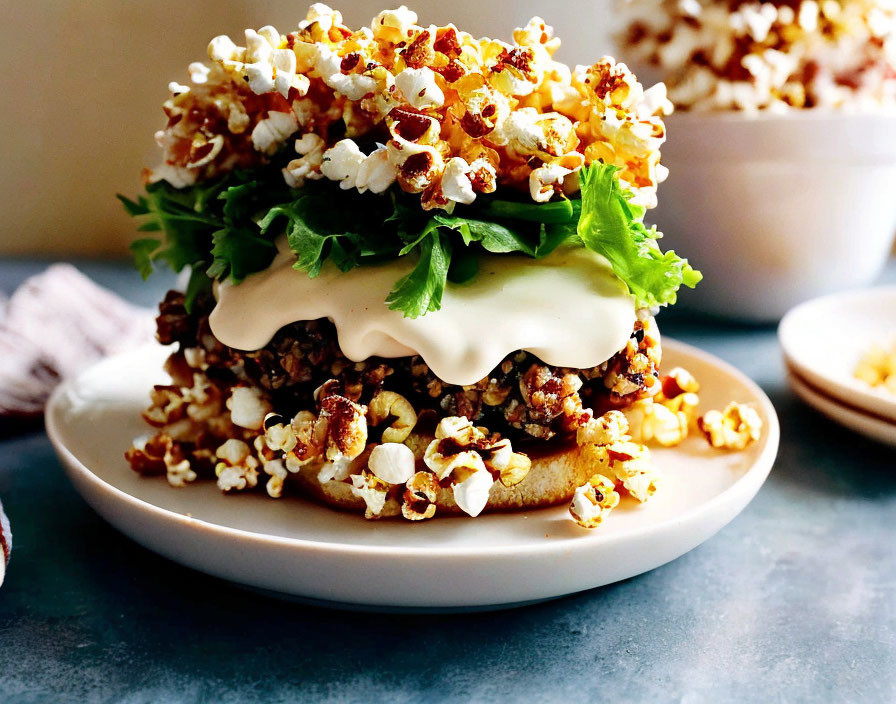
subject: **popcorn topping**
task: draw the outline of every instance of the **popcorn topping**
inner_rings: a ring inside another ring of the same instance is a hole
[[[381,440],[385,443],[402,443],[410,434],[417,422],[417,414],[410,402],[405,398],[396,392],[382,390],[376,394],[369,405],[369,412],[370,420],[373,425],[378,425],[385,419],[391,417],[395,419],[390,426],[383,431]]]
[[[645,92],[625,66],[605,57],[590,67],[578,66],[574,71],[552,59],[559,44],[551,27],[538,17],[513,32],[514,44],[474,37],[450,25],[423,27],[405,6],[378,14],[368,29],[350,30],[339,12],[319,3],[312,5],[297,31],[282,36],[273,26],[246,30],[242,47],[224,35],[213,39],[207,48],[211,64],[190,63],[190,86],[172,85],[173,97],[164,105],[169,124],[156,136],[164,151],[164,163],[147,175],[150,182],[163,179],[180,188],[234,169],[263,164],[292,139],[299,155],[282,171],[287,185],[298,189],[309,179],[322,177],[340,182],[341,188],[380,193],[396,181],[406,191],[423,194],[422,207],[451,210],[455,203],[471,203],[479,193],[493,192],[498,182],[530,192],[534,201],[545,202],[562,188],[576,190],[575,171],[597,159],[619,167],[621,183],[634,192],[639,203],[653,204],[660,179],[659,149],[666,136],[661,117],[672,110],[661,87]],[[389,136],[382,147],[369,148],[370,137]],[[345,139],[328,143],[329,134],[345,134]]]

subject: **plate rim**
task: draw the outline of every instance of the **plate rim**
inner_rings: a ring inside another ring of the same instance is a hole
[[[792,390],[801,400],[830,421],[852,432],[885,445],[896,446],[896,423],[864,410],[849,407],[841,403],[831,395],[821,392],[796,372],[790,371],[787,376]],[[835,412],[841,413],[847,420],[836,416]]]
[[[891,295],[896,297],[896,284],[885,285],[841,291],[814,298],[799,304],[787,312],[778,324],[777,335],[786,366],[791,367],[805,382],[809,382],[837,400],[840,405],[847,404],[863,411],[876,414],[896,423],[896,396],[892,399],[872,391],[857,380],[846,380],[827,375],[822,371],[804,363],[795,352],[794,345],[796,335],[791,331],[797,320],[809,310],[824,307],[834,301],[841,302],[850,302],[876,296]]]
[[[607,545],[638,538],[653,533],[665,533],[670,526],[692,521],[704,514],[712,514],[717,505],[725,503],[729,496],[742,490],[742,485],[749,480],[756,482],[755,494],[765,481],[774,464],[780,444],[780,425],[776,410],[765,392],[748,376],[729,363],[692,345],[664,336],[663,346],[694,357],[733,376],[748,389],[762,407],[767,426],[763,435],[764,446],[747,470],[728,487],[710,499],[683,513],[671,517],[659,523],[637,527],[621,534],[602,534],[595,530],[579,539],[558,542],[550,541],[525,545],[483,546],[471,545],[444,547],[439,545],[420,547],[396,545],[373,545],[323,541],[274,535],[232,527],[190,516],[159,506],[116,487],[95,474],[65,445],[59,428],[62,399],[81,377],[110,359],[129,354],[125,352],[100,361],[58,385],[47,402],[45,415],[47,435],[60,458],[67,476],[78,488],[74,473],[97,489],[124,503],[128,508],[148,514],[153,520],[174,521],[180,530],[213,532],[222,538],[233,538],[263,545],[275,544],[280,547],[332,554],[412,558],[424,555],[430,560],[453,560],[459,557],[478,559],[491,556],[537,556],[562,550],[572,553],[588,550],[595,541]],[[149,343],[129,351],[133,353],[158,343]],[[527,512],[556,510],[555,506]],[[78,490],[83,499],[88,499]]]

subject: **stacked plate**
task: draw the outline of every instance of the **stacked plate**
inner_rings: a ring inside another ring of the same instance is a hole
[[[800,398],[833,420],[850,429],[881,442],[896,445],[896,395],[882,388],[874,388],[854,377],[854,371],[862,355],[875,345],[886,346],[896,340],[896,285],[840,293],[815,299],[794,308],[782,319],[778,332],[792,388]]]

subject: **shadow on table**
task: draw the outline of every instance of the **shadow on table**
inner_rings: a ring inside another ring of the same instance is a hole
[[[777,460],[768,481],[774,483],[789,484],[791,489],[840,497],[849,496],[869,499],[892,496],[896,491],[896,471],[893,448],[860,435],[835,423],[804,403],[787,388],[767,391],[777,411],[781,425],[781,442]]]

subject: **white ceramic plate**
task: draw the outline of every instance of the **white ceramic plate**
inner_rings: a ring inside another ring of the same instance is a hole
[[[835,401],[896,423],[896,396],[887,391],[875,389],[855,378],[852,373],[861,356],[874,344],[886,345],[896,340],[896,285],[843,292],[811,300],[796,307],[783,318],[778,330],[778,335],[785,359],[792,372]]]
[[[735,517],[755,495],[771,468],[778,448],[779,426],[772,404],[756,385],[729,365],[692,347],[664,339],[665,364],[687,366],[703,384],[702,397],[704,408],[720,408],[732,400],[754,403],[765,423],[762,439],[742,453],[712,450],[701,437],[691,438],[679,448],[656,450],[655,461],[662,467],[664,482],[653,499],[643,507],[627,497],[598,530],[590,531],[574,525],[564,506],[521,513],[486,515],[474,519],[445,517],[417,524],[387,520],[372,523],[292,496],[276,501],[261,495],[222,495],[211,482],[174,490],[161,478],[142,478],[130,470],[122,457],[132,438],[146,432],[139,414],[146,404],[149,385],[166,381],[160,367],[166,352],[155,345],[106,360],[58,388],[47,406],[47,430],[74,486],[102,517],[136,541],[180,563],[229,580],[283,594],[343,604],[383,608],[458,608],[497,607],[561,596],[627,578],[660,566],[699,545]]]
[[[816,389],[792,372],[789,376],[789,382],[795,393],[805,402],[832,420],[851,430],[883,443],[896,446],[896,424],[887,420],[860,410],[845,406],[832,397]]]

